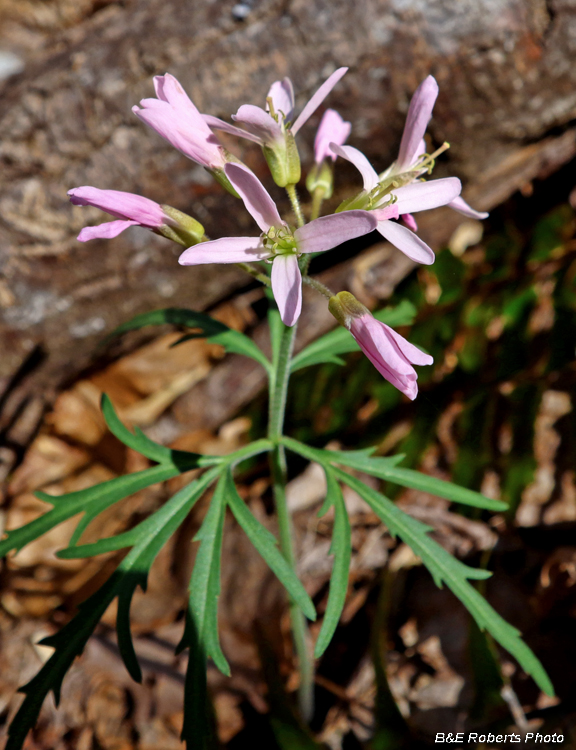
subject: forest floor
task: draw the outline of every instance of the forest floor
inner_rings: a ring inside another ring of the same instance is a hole
[[[558,697],[545,697],[510,658],[474,627],[462,606],[449,591],[438,589],[411,550],[394,539],[359,497],[348,490],[345,499],[352,525],[353,557],[346,605],[335,639],[316,668],[316,710],[308,734],[292,712],[299,677],[292,653],[286,604],[281,588],[230,517],[226,519],[219,612],[221,639],[233,673],[229,679],[210,667],[208,676],[220,744],[230,748],[366,747],[375,735],[374,747],[431,747],[437,732],[562,732],[566,747],[576,746],[576,432],[574,416],[576,317],[576,216],[567,200],[570,166],[526,196],[518,195],[494,213],[482,231],[474,221],[463,224],[432,267],[416,270],[397,287],[388,305],[407,299],[418,309],[414,326],[400,331],[434,354],[435,367],[420,371],[421,395],[411,404],[384,381],[366,360],[351,354],[344,366],[324,365],[299,372],[291,383],[288,432],[315,445],[377,446],[378,455],[405,453],[403,464],[509,502],[508,513],[494,514],[459,507],[419,491],[384,489],[406,511],[433,528],[433,537],[459,558],[495,573],[483,591],[496,609],[522,633],[549,672]],[[189,430],[186,425],[193,385],[216,378],[223,361],[220,348],[198,339],[170,349],[178,334],[167,329],[117,359],[103,359],[59,395],[6,487],[3,516],[6,528],[16,528],[47,510],[34,491],[63,494],[148,466],[148,460],[122,445],[108,431],[99,410],[100,395],[107,392],[125,423],[141,426],[151,438],[179,449],[224,454],[262,433],[266,403],[264,393],[221,423]],[[143,683],[135,684],[125,670],[115,641],[113,605],[65,680],[59,708],[49,698],[26,750],[177,750],[182,723],[185,656],[173,655],[182,633],[187,584],[194,556],[193,540],[208,500],[197,504],[179,533],[165,546],[152,567],[147,593],[136,591],[131,612],[136,650],[143,666]],[[67,545],[75,518],[33,542],[3,565],[0,601],[0,741],[21,700],[16,690],[36,673],[52,651],[37,641],[57,631],[110,573],[120,558],[117,552],[85,560],[60,560],[53,553]],[[331,516],[316,517],[326,491],[320,467],[293,462],[288,495],[297,541],[299,575],[322,614],[330,571]],[[186,482],[186,476],[143,490],[105,512],[83,537],[87,542],[126,530]],[[255,461],[238,479],[241,495],[261,522],[275,532],[266,462]],[[260,321],[261,295],[251,288],[210,312],[227,324],[250,333]],[[215,404],[219,411],[230,394],[222,389]]]

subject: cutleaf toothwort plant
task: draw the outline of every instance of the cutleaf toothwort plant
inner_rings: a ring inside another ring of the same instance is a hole
[[[339,355],[360,348],[382,375],[411,400],[418,396],[415,366],[432,365],[432,358],[390,327],[411,321],[410,304],[373,314],[348,291],[332,292],[307,274],[310,257],[375,229],[416,263],[432,264],[435,254],[416,234],[415,212],[446,205],[471,217],[484,218],[460,198],[461,184],[457,178],[429,180],[437,156],[448,144],[429,155],[424,137],[439,87],[430,75],[419,87],[411,102],[397,160],[379,175],[360,151],[345,144],[351,128],[333,109],[325,111],[315,139],[315,161],[308,171],[306,185],[311,197],[308,222],[295,190],[302,174],[296,136],[347,69],[341,67],[326,80],[293,121],[294,93],[289,78],[272,84],[263,108],[244,104],[233,117],[236,126],[199,112],[176,79],[169,74],[154,78],[156,98],[142,100],[134,113],[188,158],[205,167],[232,195],[241,200],[259,228],[251,236],[208,239],[200,222],[176,209],[133,194],[82,186],[69,191],[72,204],[96,206],[115,217],[114,221],[81,230],[79,241],[114,237],[130,226],[140,225],[183,246],[180,264],[235,263],[268,288],[271,360],[248,337],[197,311],[171,308],[141,315],[117,329],[118,333],[148,325],[171,323],[190,330],[182,339],[203,336],[230,351],[253,358],[266,370],[270,386],[268,435],[225,457],[193,454],[169,449],[121,423],[106,395],[101,402],[105,420],[115,437],[153,462],[148,469],[59,497],[36,493],[53,508],[24,527],[9,531],[0,544],[0,556],[16,550],[74,515],[82,514],[68,547],[58,553],[63,559],[82,558],[117,550],[128,551],[107,582],[82,605],[68,626],[42,642],[54,648],[54,654],[22,691],[27,695],[11,726],[7,750],[19,750],[49,691],[58,698],[63,678],[112,600],[118,599],[117,630],[119,650],[131,675],[138,681],[141,675],[130,633],[130,604],[136,586],[144,588],[151,563],[203,494],[213,487],[209,508],[195,540],[199,545],[190,584],[189,608],[180,649],[189,649],[183,736],[189,747],[208,747],[210,734],[207,717],[206,668],[208,657],[227,675],[230,670],[218,638],[218,600],[220,589],[220,561],[225,514],[228,509],[288,592],[295,650],[301,675],[298,701],[305,719],[312,709],[313,657],[306,620],[316,619],[315,606],[296,575],[290,516],[286,507],[287,450],[321,465],[327,478],[327,497],[320,514],[334,506],[333,568],[327,605],[313,654],[321,657],[335,632],[345,601],[351,552],[351,531],[340,485],[348,485],[364,499],[392,533],[402,539],[420,557],[438,585],[447,584],[480,626],[509,651],[547,694],[553,689],[540,662],[520,638],[519,632],[500,617],[470,582],[491,575],[460,563],[429,536],[430,528],[400,510],[393,502],[355,476],[355,471],[481,509],[504,510],[503,503],[400,466],[401,456],[375,457],[372,450],[332,451],[310,447],[282,434],[290,372],[322,362],[344,362]],[[148,518],[126,532],[83,545],[81,535],[96,515],[140,489],[196,468],[195,478]],[[279,535],[277,540],[252,514],[236,490],[233,471],[245,460],[264,452],[269,456]],[[221,145],[215,133],[221,130],[260,144],[276,185],[286,188],[294,216],[283,217],[258,177]],[[296,326],[301,310],[303,281],[328,298],[328,308],[341,326],[292,356]],[[328,215],[319,216],[324,201],[332,196],[336,157],[350,160],[362,174],[363,186]]]

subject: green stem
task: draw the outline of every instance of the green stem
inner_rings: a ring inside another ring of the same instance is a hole
[[[290,184],[286,186],[286,190],[288,195],[298,223],[299,228],[300,227],[304,226],[305,223],[300,204],[297,194],[295,184]]]
[[[312,205],[310,219],[311,221],[316,219],[319,217],[322,203],[326,192],[324,186],[319,186],[315,188],[312,198]]]
[[[328,299],[335,295],[329,288],[317,280],[303,274],[303,282],[310,286]]]
[[[280,549],[293,569],[296,562],[292,540],[292,523],[286,500],[287,467],[284,447],[279,442],[282,437],[291,360],[297,326],[289,327],[272,318],[279,314],[275,310],[271,313],[271,331],[273,338],[273,366],[270,387],[270,397],[268,437],[275,444],[270,454],[270,460],[273,490],[279,533]],[[291,601],[290,606],[291,627],[300,671],[299,704],[303,719],[309,720],[313,712],[314,669],[306,622],[303,613],[297,605]]]
[[[269,277],[259,271],[248,264],[241,262],[234,264],[266,286],[271,287],[271,281]]]

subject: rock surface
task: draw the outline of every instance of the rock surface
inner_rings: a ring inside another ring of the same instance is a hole
[[[426,73],[434,73],[441,89],[430,130],[435,145],[448,139],[453,145],[439,172],[460,174],[477,208],[491,209],[520,187],[568,162],[576,151],[576,131],[568,125],[576,116],[576,4],[571,0],[365,0],[354,4],[304,0],[223,0],[143,0],[40,3],[9,0],[1,6],[0,52],[4,53],[1,120],[0,236],[1,376],[6,383],[33,351],[46,353],[39,370],[44,386],[58,386],[90,362],[97,339],[134,313],[169,304],[207,308],[245,282],[241,272],[229,266],[178,267],[178,248],[140,228],[110,241],[81,244],[74,239],[82,226],[107,218],[97,210],[71,207],[65,195],[68,188],[85,184],[136,192],[196,215],[213,236],[251,231],[252,220],[198,168],[136,119],[130,107],[152,93],[151,76],[169,71],[177,76],[201,110],[226,118],[243,102],[261,103],[271,82],[288,74],[293,79],[300,104],[337,66],[346,65],[351,69],[327,101],[354,125],[350,142],[365,151],[378,168],[395,158],[409,97]],[[431,242],[446,242],[458,219],[441,215],[423,228]],[[229,146],[263,177],[266,171],[258,150],[230,139]],[[309,156],[317,115],[302,133],[303,156]],[[358,181],[353,169],[342,166],[343,181]]]

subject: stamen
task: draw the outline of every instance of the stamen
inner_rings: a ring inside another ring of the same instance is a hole
[[[450,148],[450,144],[448,142],[444,142],[435,152],[429,155],[424,153],[422,160],[419,164],[419,168],[427,170],[430,175],[435,165],[435,161],[438,156]]]
[[[267,103],[270,116],[277,122],[278,122],[278,116],[275,111],[272,98],[271,97],[267,97],[266,101]]]

